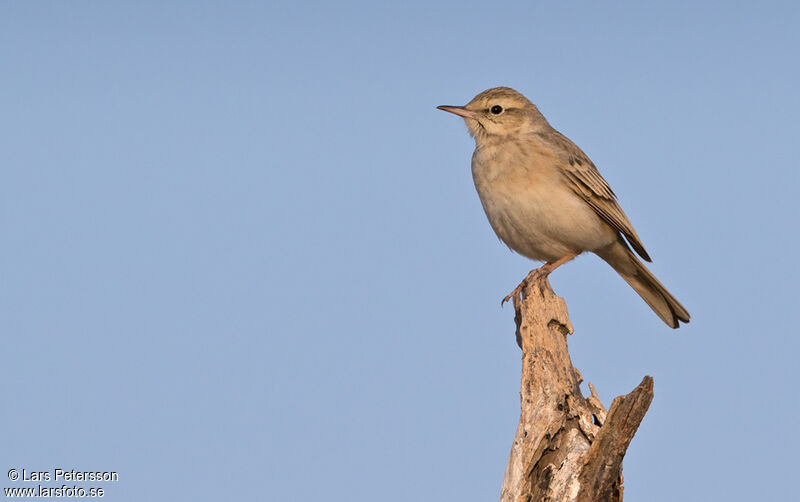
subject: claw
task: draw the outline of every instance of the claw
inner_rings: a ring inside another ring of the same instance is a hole
[[[518,308],[520,301],[521,303],[523,290],[531,282],[546,279],[553,270],[576,257],[579,253],[571,253],[553,262],[548,262],[536,269],[531,270],[519,285],[501,301],[501,309],[507,301],[513,299],[515,308]]]
[[[537,281],[547,277],[550,272],[549,268],[546,265],[530,271],[529,273],[518,286],[501,301],[501,309],[506,302],[513,299],[513,303],[516,308],[521,301],[524,290],[531,282]]]
[[[516,288],[508,295],[501,300],[501,308],[503,307],[505,303],[512,299],[516,300],[516,298],[520,295],[521,291],[521,289],[519,285],[517,288]]]

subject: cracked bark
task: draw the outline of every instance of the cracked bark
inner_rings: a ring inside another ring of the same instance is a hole
[[[506,469],[500,502],[542,502],[546,501],[587,502],[616,502],[622,500],[622,459],[653,398],[653,380],[649,375],[629,394],[615,398],[608,412],[603,406],[593,385],[589,384],[591,395],[585,399],[579,387],[584,378],[571,362],[567,346],[567,335],[573,332],[564,300],[553,293],[548,280],[533,281],[524,288],[522,299],[514,299],[517,341],[522,350],[521,415]]]

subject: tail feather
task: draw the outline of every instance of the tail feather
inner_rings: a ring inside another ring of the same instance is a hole
[[[627,245],[621,239],[615,243],[596,252],[599,256],[612,266],[666,324],[673,328],[679,328],[679,321],[688,323],[691,315],[643,264],[633,253]]]

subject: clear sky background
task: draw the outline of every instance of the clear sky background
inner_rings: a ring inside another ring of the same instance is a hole
[[[3,344],[0,455],[2,487],[27,486],[6,479],[7,469],[117,470],[121,481],[103,484],[107,500],[433,501],[497,499],[519,412],[520,354],[514,340],[513,310],[498,303],[535,264],[511,252],[493,235],[480,206],[468,168],[473,145],[460,119],[435,109],[436,104],[464,104],[484,88],[508,84],[534,100],[551,123],[583,148],[607,178],[654,259],[652,269],[692,313],[692,323],[676,332],[666,327],[610,267],[590,254],[554,272],[550,283],[567,301],[576,332],[569,340],[574,363],[606,402],[634,388],[646,373],[655,378],[655,399],[624,460],[626,501],[786,500],[796,491],[799,407],[791,392],[798,377],[798,152],[800,11],[794,3],[688,2],[675,3],[426,2],[386,5],[376,2],[4,2],[0,8],[0,316]]]

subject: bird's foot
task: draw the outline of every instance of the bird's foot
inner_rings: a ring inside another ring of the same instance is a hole
[[[518,286],[501,301],[501,308],[508,300],[513,300],[513,304],[515,309],[519,307],[524,291],[531,283],[535,283],[542,280],[546,280],[547,278],[554,268],[548,263],[536,269],[531,270]]]

